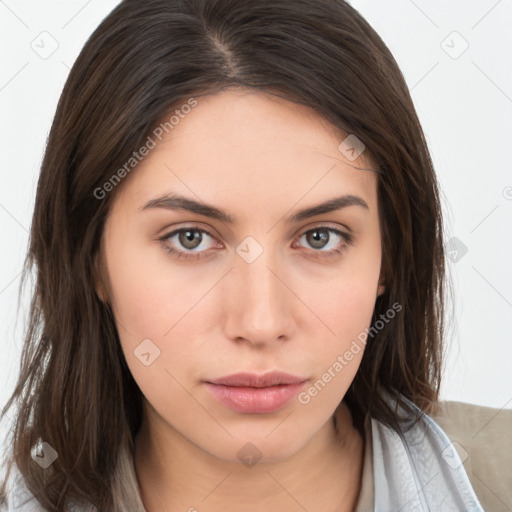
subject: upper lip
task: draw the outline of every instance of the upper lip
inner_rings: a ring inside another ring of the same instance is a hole
[[[260,388],[281,385],[299,384],[305,381],[308,379],[302,377],[279,371],[272,371],[267,373],[258,375],[259,374],[243,372],[230,375],[207,381],[213,384],[237,387],[255,387]]]

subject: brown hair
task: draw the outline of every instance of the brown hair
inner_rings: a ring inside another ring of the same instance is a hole
[[[93,194],[141,147],[162,117],[187,100],[238,86],[270,92],[310,107],[344,133],[357,135],[378,168],[378,198],[383,250],[382,271],[387,291],[377,299],[373,322],[397,303],[404,309],[368,341],[359,371],[345,397],[355,416],[368,419],[369,415],[398,430],[399,415],[383,398],[382,391],[392,394],[403,407],[402,394],[426,412],[432,411],[438,399],[442,360],[444,261],[441,209],[437,182],[424,135],[404,79],[386,44],[352,6],[340,0],[123,0],[91,35],[73,66],[61,96],[50,132],[39,178],[28,251],[22,281],[34,266],[36,279],[18,382],[3,414],[17,401],[19,407],[11,433],[13,449],[9,469],[15,462],[29,489],[46,510],[63,511],[71,500],[90,502],[101,510],[118,510],[114,478],[118,453],[131,447],[141,422],[142,395],[124,360],[111,309],[96,296],[94,279],[104,223],[118,188],[100,200]],[[30,458],[31,449],[40,439],[55,448],[59,458],[45,471]]]

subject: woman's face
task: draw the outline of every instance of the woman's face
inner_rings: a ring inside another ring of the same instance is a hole
[[[270,461],[288,457],[325,432],[329,421],[358,370],[363,353],[361,334],[369,326],[379,287],[381,256],[376,174],[355,168],[368,168],[364,152],[354,161],[354,153],[338,149],[344,137],[310,109],[260,92],[232,89],[221,94],[197,98],[197,105],[187,111],[123,182],[106,223],[103,244],[112,307],[127,363],[148,404],[147,419],[155,433],[186,441],[220,459],[235,461],[247,453]],[[243,387],[210,384],[215,380],[241,372],[262,375],[277,371],[297,376],[299,384],[283,386]],[[336,208],[307,212],[312,208],[344,196]],[[98,286],[98,295],[106,297]]]

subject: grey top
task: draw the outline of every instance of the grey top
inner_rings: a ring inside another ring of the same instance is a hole
[[[404,512],[453,511],[480,512],[484,510],[478,500],[465,471],[460,458],[448,436],[431,417],[425,415],[408,431],[401,435],[375,419],[371,418],[371,427],[366,430],[362,485],[355,512]],[[33,496],[28,492],[19,473],[14,467],[11,479],[12,484],[8,487],[8,501],[7,512],[38,512],[42,510]],[[132,457],[125,457],[121,482],[131,482],[131,489],[121,490],[118,496],[131,496],[136,503],[130,505],[127,499],[119,509],[137,512],[145,512],[140,497]],[[74,505],[72,512],[90,512],[95,509],[90,506]],[[403,397],[413,408],[419,411],[417,407]]]

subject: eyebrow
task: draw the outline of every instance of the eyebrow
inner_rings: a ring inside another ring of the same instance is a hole
[[[149,201],[139,209],[143,211],[151,209],[160,208],[172,210],[184,210],[224,222],[229,224],[233,224],[237,221],[230,214],[216,207],[176,194],[167,194]],[[361,197],[353,195],[344,195],[327,200],[328,201],[300,210],[288,218],[285,218],[286,222],[291,223],[298,222],[317,215],[328,213],[352,206],[359,206],[369,211],[369,206]]]

